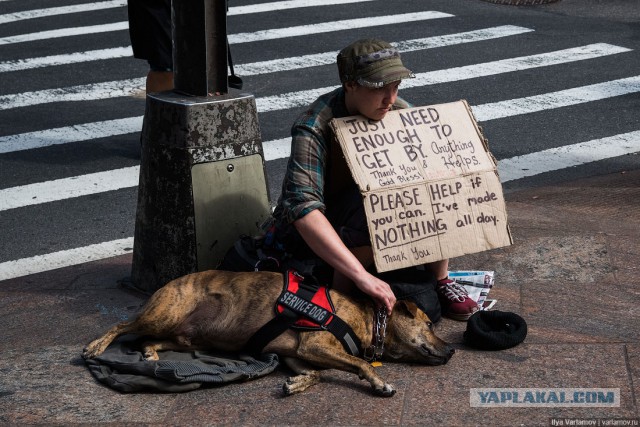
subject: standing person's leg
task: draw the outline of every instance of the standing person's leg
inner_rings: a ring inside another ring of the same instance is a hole
[[[152,68],[147,74],[146,83],[146,93],[160,92],[172,90],[174,86],[173,79],[173,71],[163,71]]]
[[[135,58],[148,60],[150,70],[147,75],[146,88],[147,92],[159,92],[173,89],[173,72],[171,28],[171,0],[128,0],[129,33]]]

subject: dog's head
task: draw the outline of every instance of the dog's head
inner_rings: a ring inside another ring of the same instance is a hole
[[[413,303],[408,301],[400,300],[396,304],[388,322],[383,359],[401,362],[407,362],[422,363],[430,365],[446,364],[455,351],[451,346],[436,336],[433,330],[433,325],[428,316]]]

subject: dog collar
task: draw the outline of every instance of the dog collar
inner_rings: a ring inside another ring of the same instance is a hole
[[[364,350],[363,358],[368,362],[373,362],[381,359],[384,351],[384,342],[386,334],[387,320],[387,312],[385,307],[379,307],[377,311],[375,311],[374,316],[372,340],[372,344]]]

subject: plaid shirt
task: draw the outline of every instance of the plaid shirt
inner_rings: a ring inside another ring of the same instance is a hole
[[[326,213],[327,196],[326,190],[345,188],[340,184],[329,185],[332,177],[336,182],[341,178],[353,181],[344,161],[340,148],[329,123],[334,118],[346,117],[350,115],[345,107],[345,95],[342,87],[323,95],[311,104],[307,110],[296,119],[291,130],[292,138],[291,153],[283,182],[281,195],[273,215],[279,225],[290,224],[317,208]],[[408,108],[410,104],[398,97],[393,109]],[[331,164],[331,176],[327,175]]]

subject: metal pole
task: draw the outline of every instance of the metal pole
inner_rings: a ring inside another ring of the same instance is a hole
[[[172,24],[174,79],[174,90],[180,93],[196,96],[214,96],[228,93],[228,62],[227,39],[227,7],[226,0],[172,0]]]

